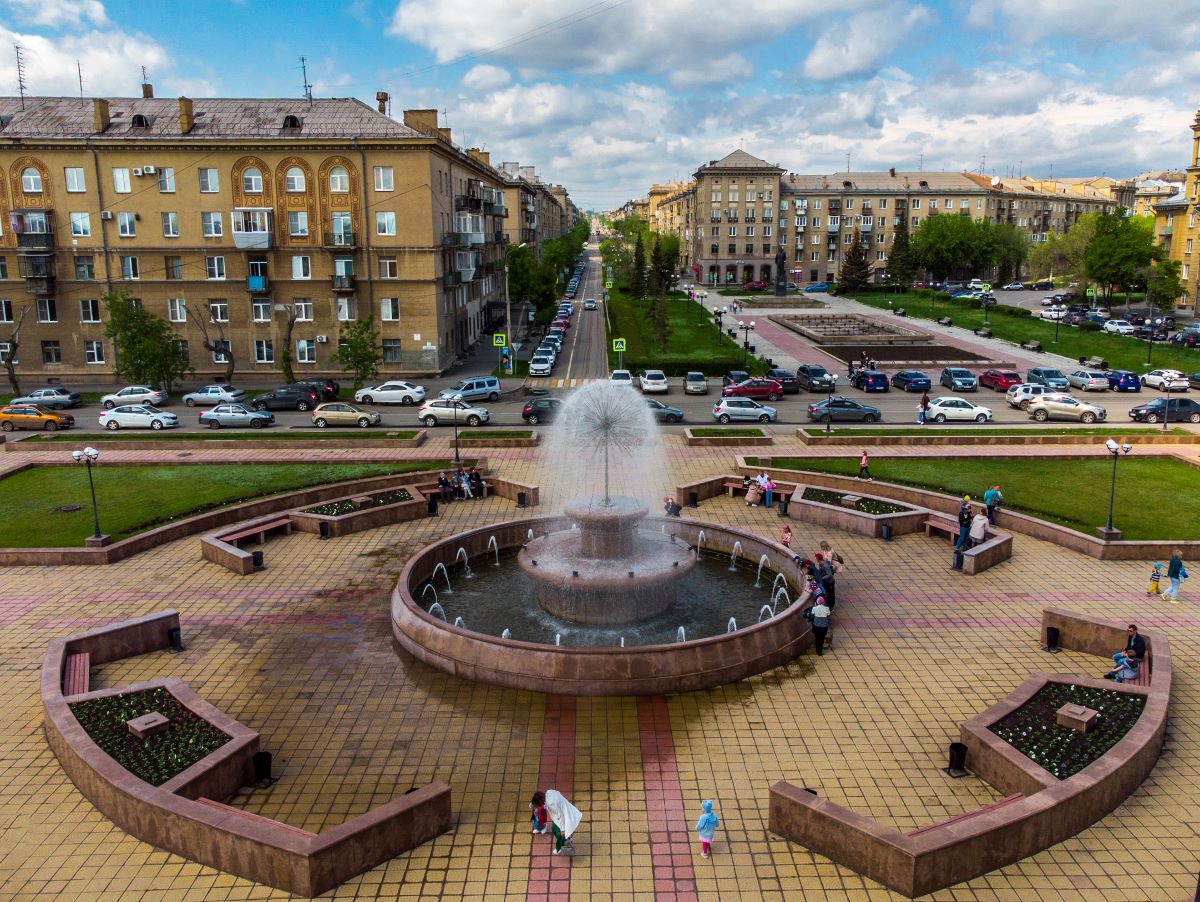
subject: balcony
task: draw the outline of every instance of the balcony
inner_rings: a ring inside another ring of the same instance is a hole
[[[498,203],[490,203],[485,201],[483,205],[483,213],[491,215],[495,215],[503,217],[507,217],[508,214],[507,207]]]
[[[336,292],[350,292],[354,291],[355,283],[355,279],[353,275],[340,274],[331,276],[332,289]]]
[[[452,270],[446,272],[443,276],[443,285],[448,288],[456,286],[462,283],[461,275],[459,270]]]
[[[22,232],[17,234],[17,245],[20,250],[41,251],[53,250],[54,245],[54,237],[51,231],[43,232]]]
[[[475,246],[485,244],[485,232],[466,232],[467,244]]]
[[[327,248],[357,248],[358,244],[354,231],[344,231],[330,232],[324,233],[324,241],[323,246]]]
[[[462,232],[449,232],[442,236],[442,247],[453,247],[468,245],[468,233]]]
[[[249,275],[247,278],[247,292],[254,294],[266,294],[269,290],[269,278],[265,275]]]
[[[504,230],[498,230],[494,232],[493,239],[494,243],[505,244],[508,242],[507,235]]]
[[[235,210],[232,217],[232,235],[235,247],[242,250],[262,250],[271,248],[270,212],[263,210]]]
[[[55,294],[55,285],[56,279],[53,273],[41,276],[32,276],[26,277],[26,292],[39,296],[46,296]]]
[[[828,232],[837,232],[841,230],[841,223],[837,222],[827,221],[826,227]]]
[[[455,212],[462,212],[480,213],[483,209],[483,203],[481,198],[467,195],[457,195],[455,198]]]

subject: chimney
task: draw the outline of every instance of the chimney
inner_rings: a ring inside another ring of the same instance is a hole
[[[387,104],[390,99],[388,92],[380,91],[376,93],[377,108],[380,113],[386,114],[387,110]]]
[[[480,162],[486,166],[490,166],[490,153],[477,148],[470,148],[466,151],[471,157]]]
[[[426,135],[435,136],[437,132],[437,109],[413,109],[404,111],[403,118],[403,123],[407,126]]]
[[[437,130],[437,136],[448,143],[453,143],[452,140],[451,129],[439,127]]]
[[[142,83],[142,95],[143,99],[152,99],[154,96],[153,85],[150,83]]]
[[[180,134],[188,134],[194,126],[195,120],[193,102],[191,99],[184,97],[179,97],[179,110]]]
[[[896,175],[896,170],[894,167],[890,167],[892,168],[889,168],[889,172],[890,176],[894,178]]]
[[[108,100],[99,98],[93,98],[93,133],[103,133],[109,125],[111,120]]]

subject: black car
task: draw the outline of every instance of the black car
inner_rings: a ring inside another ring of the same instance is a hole
[[[831,375],[824,367],[818,365],[799,365],[795,375],[799,387],[811,392],[822,392],[827,391],[835,384]]]
[[[810,421],[821,422],[852,422],[875,423],[883,417],[879,408],[861,404],[851,399],[840,396],[834,396],[809,405],[807,409],[807,414]]]
[[[549,423],[553,421],[561,410],[565,402],[559,398],[545,397],[531,399],[524,405],[521,416],[524,422],[533,425],[540,423]]]
[[[933,387],[930,378],[922,372],[913,370],[901,370],[892,376],[891,381],[892,386],[908,392],[917,391],[928,391]]]
[[[315,407],[322,402],[319,388],[306,383],[293,383],[276,389],[270,392],[254,397],[251,402],[254,409],[259,410],[294,409],[300,411],[307,411]]]
[[[1143,340],[1156,341],[1167,341],[1169,336],[1167,331],[1164,327],[1149,325],[1140,325],[1135,328],[1131,335],[1135,338]]]
[[[795,374],[790,370],[779,368],[768,369],[765,375],[765,378],[774,380],[782,386],[785,394],[794,394],[799,393],[800,387]]]
[[[732,385],[740,384],[750,379],[750,374],[745,371],[727,371],[722,378],[722,386],[725,387]]]
[[[1189,386],[1192,388],[1200,389],[1200,372],[1193,372],[1188,377]]]
[[[1185,330],[1177,333],[1171,337],[1170,343],[1180,345],[1192,349],[1200,347],[1200,331]]]
[[[307,385],[313,387],[317,392],[322,402],[336,400],[340,390],[340,386],[338,382],[329,378],[314,377],[299,380],[294,384],[301,385]]]
[[[1040,280],[1032,284],[1032,290],[1039,291],[1048,291],[1053,290],[1054,286],[1053,282],[1050,280]]]
[[[1175,422],[1185,421],[1193,423],[1200,423],[1200,403],[1192,399],[1172,397],[1169,401],[1165,398],[1161,397],[1152,400],[1146,404],[1135,407],[1130,410],[1130,416],[1137,422],[1155,423],[1164,421]]]

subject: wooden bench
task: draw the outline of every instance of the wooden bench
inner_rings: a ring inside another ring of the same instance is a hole
[[[1152,654],[1148,649],[1146,654],[1140,665],[1138,675],[1134,680],[1124,681],[1124,685],[1142,686],[1148,688],[1151,684],[1153,665]]]
[[[285,535],[290,535],[292,531],[292,522],[290,517],[285,516],[272,520],[262,522],[233,533],[220,534],[217,538],[221,541],[238,547],[241,540],[253,537],[258,544],[263,544],[269,533],[281,532]]]
[[[959,527],[955,522],[937,518],[932,518],[924,521],[924,529],[927,537],[931,537],[934,532],[940,532],[946,534],[953,541],[957,540],[959,532]]]
[[[949,317],[942,317],[937,320],[937,324],[948,327],[953,325],[953,320]]]
[[[1083,362],[1086,367],[1094,369],[1107,370],[1108,368],[1108,362],[1105,358],[1098,356],[1092,356]]]
[[[1043,348],[1040,342],[1040,341],[1032,340],[1021,342],[1019,346],[1023,349],[1035,352],[1042,352]]]
[[[993,811],[1021,800],[1027,797],[1022,793],[1016,793],[1005,798],[981,807],[952,817],[943,821],[907,832],[905,835],[909,837],[915,837],[934,830],[953,824],[960,823],[985,813]]]
[[[799,485],[798,483],[780,481],[776,481],[776,487],[774,491],[774,497],[782,497],[785,495],[790,498],[796,491]],[[741,480],[728,480],[723,483],[727,495],[732,497],[740,493],[745,493],[746,489]]]
[[[200,804],[219,811],[236,815],[250,823],[254,823],[266,825],[273,829],[281,830],[308,838],[314,838],[317,834],[268,818],[210,799],[201,797],[194,800]]]
[[[982,326],[973,330],[973,333],[980,337],[987,338],[992,338],[992,332],[990,328]]]
[[[83,694],[89,691],[90,681],[90,653],[77,653],[67,656],[64,667],[63,686],[63,695],[68,696]]]
[[[414,485],[424,496],[429,497],[437,496],[440,500],[440,489],[436,481],[432,482],[416,483]],[[491,492],[491,485],[487,479],[483,480],[483,497],[486,498]]]

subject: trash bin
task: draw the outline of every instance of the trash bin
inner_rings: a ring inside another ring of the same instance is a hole
[[[265,569],[264,558],[264,552],[261,550],[252,551],[252,562],[254,570],[259,571]],[[321,525],[327,529],[327,524],[323,523]]]
[[[892,536],[892,524],[888,523],[881,524],[881,538],[885,541],[890,541]]]
[[[968,749],[966,745],[960,742],[953,742],[949,744],[949,752],[947,772],[953,775],[961,775],[967,773],[965,768]]]
[[[430,517],[434,517],[438,516],[438,497],[435,495],[427,498],[427,515]]]
[[[1047,651],[1055,651],[1059,648],[1060,634],[1059,627],[1047,627],[1045,632],[1046,646]]]
[[[785,496],[780,496],[778,505],[780,518],[789,518],[788,509],[791,500]]]
[[[519,508],[523,508],[527,507],[527,492],[518,492],[517,497],[516,506]]]
[[[329,522],[325,521],[319,521],[319,537],[322,539],[327,539],[331,537],[331,528]]]
[[[254,779],[256,783],[269,781],[272,775],[272,753],[264,751],[260,751],[252,754],[252,763],[254,774]]]
[[[181,651],[183,648],[180,628],[170,628],[168,631],[168,639],[170,647],[173,651]]]
[[[689,507],[694,508],[698,508],[699,502],[699,495],[697,491],[690,491],[687,496],[687,502]]]
[[[964,556],[962,552],[956,550],[953,554],[952,565],[953,569],[961,571],[963,568]]]

